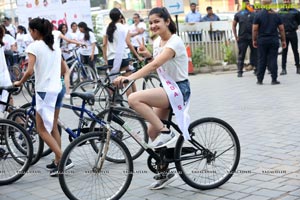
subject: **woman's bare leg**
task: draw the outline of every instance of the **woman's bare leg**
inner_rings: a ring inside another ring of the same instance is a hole
[[[60,145],[56,140],[56,138],[52,135],[48,133],[44,125],[44,123],[39,113],[36,113],[36,122],[37,130],[39,134],[46,143],[55,154],[55,162],[56,164],[59,162],[62,155],[62,151],[61,150]],[[56,127],[57,129],[57,124]]]
[[[144,90],[133,93],[129,96],[128,101],[130,106],[136,111],[147,121],[151,124],[149,127],[148,133],[149,137],[153,140],[157,137],[160,131],[164,131],[168,130],[163,124],[160,119],[160,116],[163,120],[164,119],[168,116],[169,102],[167,95],[163,88],[154,88],[152,89]],[[155,106],[155,109],[151,108]]]

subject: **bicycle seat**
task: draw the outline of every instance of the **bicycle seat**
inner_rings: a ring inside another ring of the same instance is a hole
[[[0,86],[0,92],[1,94],[3,90],[5,90],[9,93],[12,93],[18,91],[18,87],[12,86]]]
[[[105,70],[113,68],[113,66],[111,65],[102,65],[104,66],[99,66],[95,67],[98,69],[96,70],[100,70],[103,71],[101,70],[105,71]]]
[[[78,97],[86,101],[89,105],[93,105],[95,101],[95,95],[92,93],[83,93],[73,92],[69,95],[71,95],[71,97]]]

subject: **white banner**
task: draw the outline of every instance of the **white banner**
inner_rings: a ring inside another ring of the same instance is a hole
[[[17,15],[19,19],[19,24],[28,27],[28,23],[31,18],[41,17],[50,20],[56,29],[57,29],[60,24],[67,24],[70,30],[70,23],[74,22],[78,23],[83,21],[90,27],[88,28],[93,28],[92,23],[90,8],[90,0],[41,0],[43,1],[37,0],[17,0]]]

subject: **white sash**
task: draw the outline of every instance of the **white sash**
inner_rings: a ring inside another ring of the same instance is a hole
[[[43,100],[36,92],[36,109],[43,121],[45,127],[49,134],[53,129],[53,123],[54,119],[55,107],[58,95],[58,93],[46,92],[45,98]]]
[[[183,96],[176,82],[166,73],[162,67],[157,68],[157,72],[159,76],[162,83],[163,87],[167,94],[174,113],[176,117],[176,121],[179,127],[183,134],[183,136],[185,140],[189,140],[190,138],[189,132],[188,130],[190,122],[190,117],[188,113],[189,105],[189,99],[185,105],[184,103]]]
[[[117,46],[114,60],[113,65],[113,67],[110,72],[111,74],[118,73],[120,70],[121,65],[125,48],[126,48],[126,40],[127,32],[123,31],[118,31],[118,42]],[[110,80],[113,81],[116,77],[117,76],[110,76]]]

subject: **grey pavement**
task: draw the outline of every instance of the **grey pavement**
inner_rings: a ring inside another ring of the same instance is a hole
[[[130,187],[122,199],[129,200],[145,200],[168,199],[176,200],[183,199],[209,200],[220,199],[265,200],[271,199],[276,200],[289,200],[300,199],[300,91],[300,75],[296,74],[291,55],[289,58],[288,75],[279,77],[280,85],[271,85],[270,75],[266,74],[263,85],[256,85],[256,79],[252,72],[245,72],[243,78],[237,78],[234,72],[195,75],[190,77],[192,90],[192,95],[190,111],[192,121],[204,117],[218,117],[229,123],[237,132],[241,145],[241,157],[238,170],[228,182],[216,189],[203,191],[194,189],[186,184],[179,178],[163,190],[152,191],[147,188],[152,182],[153,175],[147,167],[146,162],[147,157],[145,153],[134,162],[135,172]],[[45,158],[42,158],[36,165],[32,166],[27,174],[16,182],[10,185],[0,187],[0,200],[36,200],[48,200],[67,199],[61,189],[57,178],[51,178],[44,167],[52,160],[53,154]],[[70,112],[62,110],[61,118],[68,124],[74,124],[74,115]],[[21,104],[23,97],[18,95],[15,102]],[[66,134],[63,134],[64,147],[68,144]]]

